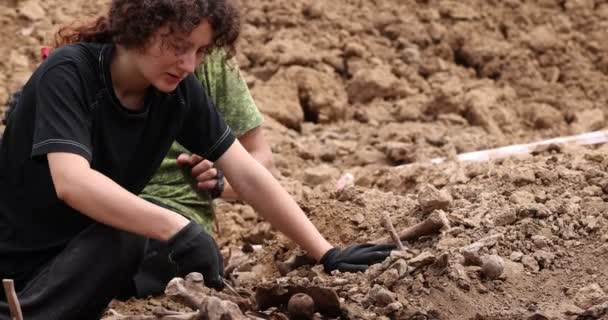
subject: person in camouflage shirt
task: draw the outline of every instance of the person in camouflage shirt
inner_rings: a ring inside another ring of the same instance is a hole
[[[224,52],[219,50],[210,54],[197,69],[196,74],[227,123],[242,144],[257,160],[268,168],[272,167],[272,155],[269,147],[265,141],[261,132],[261,126],[263,119],[254,102],[246,83],[242,78],[237,64],[233,59],[227,60]],[[182,170],[177,162],[177,157],[182,153],[190,152],[176,142],[172,146],[155,175],[140,195],[144,199],[166,207],[196,221],[204,227],[207,231],[211,231],[214,216],[212,199],[209,193],[204,190],[195,191],[185,178]],[[226,182],[222,198],[234,199],[238,197]]]

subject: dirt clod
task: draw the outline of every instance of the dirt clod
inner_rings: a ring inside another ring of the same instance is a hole
[[[452,201],[451,195],[445,190],[439,190],[431,185],[426,185],[421,190],[418,197],[418,201],[422,209],[428,212],[438,209],[447,209]]]

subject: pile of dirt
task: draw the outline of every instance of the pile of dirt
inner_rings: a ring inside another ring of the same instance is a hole
[[[232,280],[239,290],[254,291],[261,286],[281,283],[332,288],[339,297],[344,318],[390,319],[600,319],[608,314],[608,266],[608,204],[607,148],[554,148],[529,156],[484,163],[461,163],[425,164],[430,158],[605,128],[608,92],[608,3],[600,0],[485,1],[479,0],[389,0],[379,1],[261,0],[241,2],[244,22],[238,60],[259,107],[266,114],[265,131],[275,156],[278,177],[329,241],[340,246],[387,236],[379,221],[386,212],[399,230],[425,220],[429,215],[442,211],[450,222],[450,228],[406,243],[406,249],[365,273],[326,275],[318,267],[303,266],[292,271],[282,269],[283,263],[298,251],[295,245],[264,222],[247,205],[220,203],[220,242],[231,268]],[[63,2],[57,1],[13,0],[0,4],[1,49],[0,74],[0,106],[25,82],[38,61],[40,47],[58,24],[99,12],[108,0]],[[149,313],[153,306],[181,309],[163,297],[115,304],[114,309],[127,314]],[[338,191],[334,183],[346,172],[353,174],[355,185]],[[271,315],[277,319],[287,312],[286,305],[275,306]]]

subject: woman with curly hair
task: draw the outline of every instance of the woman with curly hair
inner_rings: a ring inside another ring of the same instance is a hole
[[[196,223],[173,211],[137,197],[159,166],[173,142],[178,142],[194,154],[180,155],[179,163],[190,166],[193,179],[205,180],[209,162],[224,172],[236,192],[267,220],[293,240],[324,266],[325,270],[360,271],[386,258],[393,246],[353,245],[343,250],[328,243],[274,177],[241,146],[214,106],[201,85],[192,74],[204,54],[221,47],[231,54],[239,32],[239,16],[234,6],[226,0],[113,0],[108,15],[98,19],[95,24],[60,30],[58,39],[61,46],[44,61],[24,86],[19,104],[9,116],[0,151],[0,277],[14,279],[25,319],[97,319],[111,299],[122,294],[140,268],[149,238],[164,243],[168,251],[166,259],[180,277],[194,271],[203,273],[205,286],[219,289],[223,287],[223,259],[213,238]],[[0,297],[0,319],[9,319],[9,312],[4,297]]]

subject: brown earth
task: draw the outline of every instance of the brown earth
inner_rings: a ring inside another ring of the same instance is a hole
[[[398,230],[423,220],[434,209],[444,210],[452,226],[446,232],[407,243],[408,250],[363,274],[324,275],[317,267],[302,267],[288,274],[287,282],[304,281],[333,288],[342,300],[343,318],[441,319],[608,319],[608,177],[608,147],[563,147],[528,156],[483,163],[424,164],[425,159],[604,128],[608,99],[608,1],[596,0],[481,1],[395,0],[373,1],[263,0],[242,2],[244,24],[238,59],[259,106],[266,115],[266,133],[272,146],[280,179],[324,235],[337,245],[373,240],[386,235],[379,222],[382,213],[388,212]],[[0,105],[25,82],[38,61],[39,49],[58,24],[99,12],[106,1],[6,1],[0,4],[0,57]],[[232,279],[238,288],[250,290],[281,277],[274,261],[288,258],[296,247],[283,236],[268,228],[247,205],[221,203],[219,240],[226,257],[253,243],[258,250],[245,256],[246,263],[237,267]],[[478,253],[502,257],[505,271],[496,279],[487,278],[478,266],[465,262],[463,247],[489,237]],[[116,304],[115,309],[126,314],[148,313],[154,305],[181,309],[163,297]],[[356,185],[336,192],[335,181],[346,172],[354,174]],[[277,320],[286,309],[280,308],[271,315]]]

